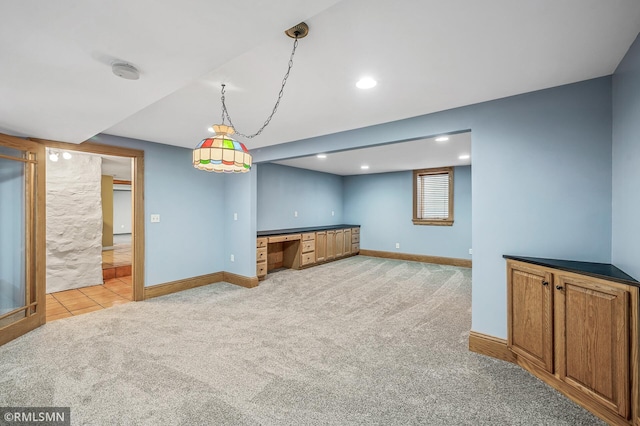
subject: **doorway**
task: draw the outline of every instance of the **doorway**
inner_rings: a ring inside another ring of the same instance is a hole
[[[83,314],[130,302],[133,298],[132,261],[132,159],[128,157],[109,156],[77,151],[73,152],[46,147],[47,234],[46,321],[50,321]]]
[[[113,160],[122,166],[122,161],[115,160],[130,160],[130,182],[128,182],[131,195],[131,224],[129,256],[130,261],[129,274],[125,277],[103,278],[102,286],[111,287],[107,289],[121,296],[127,292],[131,292],[127,297],[134,301],[140,301],[144,299],[144,171],[144,151],[114,146],[104,145],[88,142],[77,145],[45,140],[36,140],[44,145],[49,149],[61,152],[67,151],[71,153],[86,154],[92,154]],[[106,294],[103,289],[97,288],[92,290],[84,290],[83,293],[93,293],[92,300],[103,298],[95,294]],[[106,261],[103,263],[109,263],[106,257],[101,257]],[[103,305],[110,305],[109,301],[105,301]],[[75,309],[83,303],[74,305]],[[117,181],[126,179],[114,179]],[[103,270],[103,274],[109,274]],[[113,282],[117,278],[118,283]]]

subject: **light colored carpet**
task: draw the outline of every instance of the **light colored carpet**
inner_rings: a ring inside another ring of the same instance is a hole
[[[272,274],[256,289],[246,289],[222,283],[53,322],[0,348],[0,406],[71,406],[72,424],[187,424],[290,424],[294,425],[319,424],[530,425],[591,425],[603,423],[518,367],[467,351],[471,300],[471,269],[371,258],[359,256],[300,271],[287,270]]]

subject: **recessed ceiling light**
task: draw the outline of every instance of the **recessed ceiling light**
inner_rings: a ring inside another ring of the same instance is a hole
[[[460,155],[459,158],[461,160],[465,160],[470,158],[470,155],[468,154],[462,154],[464,155]]]
[[[442,137],[438,137],[434,140],[437,142],[445,142],[449,140],[449,137],[447,136],[440,136]]]
[[[363,77],[356,83],[356,87],[360,88],[361,89],[369,89],[374,87],[377,85],[377,81],[370,77]]]
[[[57,162],[59,158],[57,153],[53,152],[52,151],[49,155],[49,159],[54,162]]]
[[[363,165],[362,164],[361,169],[365,170],[369,169],[369,166],[367,165]]]
[[[319,154],[318,153],[317,158],[322,159],[328,158],[327,157],[327,155],[325,154]]]
[[[68,160],[72,158],[72,155],[68,152],[64,151],[62,155],[64,159]]]

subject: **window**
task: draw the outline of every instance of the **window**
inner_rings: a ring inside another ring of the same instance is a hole
[[[451,226],[453,223],[453,167],[445,168],[414,170],[413,175],[414,192],[413,197],[413,223],[417,225],[442,225]]]

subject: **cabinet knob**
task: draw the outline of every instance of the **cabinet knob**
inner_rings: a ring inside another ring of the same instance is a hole
[[[549,284],[549,282],[544,280],[542,282],[543,287],[544,286],[548,286]]]
[[[556,289],[558,290],[562,290],[564,288],[562,286],[558,285],[556,285]]]

